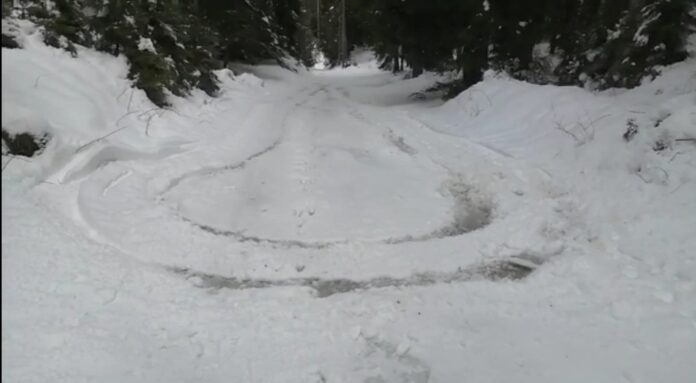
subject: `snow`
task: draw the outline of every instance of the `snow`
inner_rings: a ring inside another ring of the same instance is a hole
[[[314,65],[314,69],[318,70],[322,70],[326,68],[326,60],[324,56],[323,52],[320,51],[315,49],[313,52],[312,56],[315,63]]]
[[[138,43],[138,49],[141,51],[148,51],[156,54],[157,53],[153,43],[151,39],[142,37],[140,37],[140,39]]]
[[[130,88],[125,60],[79,48],[79,58],[43,45],[35,32],[26,32],[23,49],[2,50],[3,129],[50,132],[52,138],[44,153],[32,159],[3,158],[2,187],[2,379],[15,382],[179,382],[202,381],[267,382],[620,382],[690,382],[696,372],[696,237],[692,236],[696,218],[696,152],[692,141],[676,141],[696,137],[696,63],[693,59],[664,69],[663,76],[636,89],[593,93],[579,88],[531,85],[489,73],[484,81],[446,103],[409,98],[440,78],[430,74],[407,80],[377,70],[374,61],[348,68],[295,73],[269,65],[217,71],[223,94],[214,100],[197,91],[187,99],[174,98],[172,110],[154,108],[141,91]],[[507,259],[537,270],[522,280],[499,280],[486,275],[485,266]],[[628,143],[622,137],[631,118],[639,133]],[[665,150],[652,149],[662,139]]]

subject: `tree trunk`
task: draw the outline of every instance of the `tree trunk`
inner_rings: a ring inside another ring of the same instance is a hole
[[[419,64],[414,64],[412,70],[412,78],[415,78],[419,76],[424,72],[423,67]]]
[[[346,17],[345,0],[341,0],[341,7],[339,21],[339,51],[338,60],[341,66],[345,67],[348,66],[348,49],[347,45],[346,24]]]
[[[316,19],[317,17],[316,26],[317,30],[316,37],[318,42],[320,41],[321,35],[321,25],[320,21],[321,17],[321,9],[320,4],[321,6],[321,2],[320,0],[316,0]]]

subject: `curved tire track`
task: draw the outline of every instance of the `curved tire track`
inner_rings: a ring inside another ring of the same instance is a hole
[[[438,272],[420,272],[407,277],[399,278],[385,276],[364,280],[340,279],[326,279],[314,277],[283,279],[274,280],[270,279],[241,278],[201,272],[187,268],[177,267],[168,267],[167,270],[181,276],[190,281],[198,288],[214,290],[228,289],[233,290],[260,289],[278,287],[307,287],[313,290],[313,295],[318,298],[325,298],[333,295],[365,290],[388,288],[417,287],[485,280],[495,281],[506,280],[521,280],[528,276],[543,263],[544,257],[531,256],[523,254],[519,256],[474,265],[448,273]]]
[[[278,239],[266,238],[258,236],[248,235],[241,231],[226,230],[197,222],[180,214],[176,214],[184,221],[207,233],[217,236],[229,237],[239,242],[248,242],[288,248],[317,249],[318,250],[351,243],[360,242],[371,244],[381,244],[394,245],[415,242],[421,242],[463,235],[482,228],[492,222],[494,206],[490,200],[482,201],[474,201],[472,194],[473,187],[458,180],[454,180],[448,184],[448,191],[455,201],[452,222],[447,225],[428,233],[412,235],[410,234],[370,241],[351,240],[346,239],[331,241],[306,241],[290,239]],[[238,169],[244,166],[242,161],[242,165],[235,167]]]

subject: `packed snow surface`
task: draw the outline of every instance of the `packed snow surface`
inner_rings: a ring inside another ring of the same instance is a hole
[[[156,109],[139,90],[130,88],[125,60],[80,49],[78,59],[43,44],[31,29],[22,38],[24,49],[2,50],[2,129],[50,134],[48,146],[38,158],[2,157],[2,380],[9,382],[432,382],[693,382],[696,366],[696,63],[692,60],[665,69],[663,76],[634,90],[593,93],[577,88],[532,85],[489,74],[485,80],[447,103],[410,97],[435,83],[433,74],[405,81],[365,63],[347,69],[292,72],[269,66],[243,67],[218,72],[224,93],[214,100],[197,91],[168,109]],[[631,125],[638,129],[628,142],[622,137]]]

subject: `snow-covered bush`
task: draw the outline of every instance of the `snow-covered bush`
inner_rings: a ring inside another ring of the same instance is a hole
[[[23,133],[13,134],[3,129],[1,132],[2,140],[2,149],[3,155],[7,154],[20,156],[31,157],[38,152],[40,152],[45,146],[49,138],[46,134],[38,137],[30,133]]]

